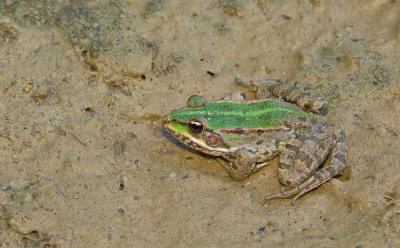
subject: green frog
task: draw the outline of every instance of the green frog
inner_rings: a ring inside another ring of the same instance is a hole
[[[245,81],[237,79],[236,82],[255,91],[256,95],[256,100],[246,100],[243,92],[230,94],[221,101],[207,102],[203,97],[195,95],[189,98],[186,107],[173,111],[163,118],[163,127],[177,139],[192,148],[204,153],[222,158],[222,165],[234,180],[242,180],[266,166],[270,160],[279,155],[278,174],[279,181],[286,186],[281,192],[267,196],[266,201],[274,199],[293,197],[292,204],[305,193],[318,187],[332,178],[342,174],[346,165],[347,147],[345,134],[342,128],[330,125],[325,116],[328,110],[328,104],[324,96],[309,87],[302,87],[299,83],[278,80]]]

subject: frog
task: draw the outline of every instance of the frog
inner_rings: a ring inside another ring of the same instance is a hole
[[[244,180],[269,164],[272,159],[279,156],[277,172],[279,181],[283,186],[282,191],[266,196],[264,203],[264,207],[271,199],[292,198],[292,206],[299,197],[323,184],[333,178],[341,175],[346,168],[347,144],[345,133],[341,127],[330,124],[326,117],[328,110],[328,102],[325,97],[314,88],[295,81],[285,80],[245,80],[237,78],[235,82],[253,92],[256,98],[248,100],[244,92],[237,92],[231,93],[221,100],[215,101],[207,101],[203,96],[193,95],[189,98],[185,107],[175,110],[164,116],[162,123],[164,129],[176,139],[193,149],[202,153],[217,157],[232,179],[239,181]]]

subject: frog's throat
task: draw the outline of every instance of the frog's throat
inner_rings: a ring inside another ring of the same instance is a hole
[[[230,149],[222,147],[212,147],[206,144],[202,139],[196,138],[192,136],[189,134],[178,132],[172,128],[168,125],[166,125],[163,127],[177,139],[188,146],[193,148],[194,149],[202,152],[208,154],[215,156],[220,156],[224,154],[232,152],[232,149]]]

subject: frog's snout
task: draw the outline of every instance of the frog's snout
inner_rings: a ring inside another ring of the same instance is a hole
[[[163,126],[164,126],[169,122],[169,118],[168,120],[167,115],[164,115],[161,121]]]
[[[163,126],[165,126],[171,123],[171,119],[168,118],[168,115],[163,115],[165,116],[161,119],[163,120],[161,121]]]

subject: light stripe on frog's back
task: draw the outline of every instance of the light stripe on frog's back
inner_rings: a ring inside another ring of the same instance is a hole
[[[299,117],[318,116],[309,113],[292,109],[288,103],[277,100],[269,100],[271,101],[250,102],[246,103],[240,102],[210,102],[201,107],[195,108],[186,108],[172,112],[170,117],[186,123],[191,118],[206,119],[208,128],[215,130],[217,129],[236,128],[255,128],[259,127],[266,128],[280,125],[284,122],[289,121],[294,121]]]

